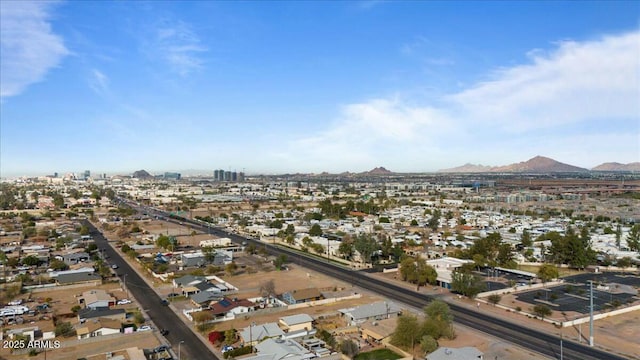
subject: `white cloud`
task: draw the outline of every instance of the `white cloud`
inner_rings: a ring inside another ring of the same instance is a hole
[[[604,37],[598,40],[583,42],[567,41],[559,43],[557,50],[547,53],[536,51],[530,52],[532,63],[499,70],[493,74],[491,79],[450,97],[452,105],[459,108],[459,114],[471,122],[495,126],[506,132],[524,132],[540,128],[551,128],[566,124],[576,124],[590,119],[621,118],[640,119],[640,32],[635,31],[624,35]]]
[[[202,68],[204,62],[200,55],[209,50],[201,44],[201,40],[188,24],[182,21],[172,22],[165,21],[155,29],[155,42],[153,45],[155,53],[163,58],[171,67],[176,72],[182,76],[185,76]]]
[[[460,165],[470,161],[503,165],[513,161],[525,161],[528,156],[557,154],[569,162],[573,157],[580,166],[596,166],[595,159],[611,161],[639,161],[640,157],[637,141],[640,131],[640,32],[634,32],[583,42],[566,41],[558,44],[556,49],[548,52],[535,51],[530,53],[531,63],[501,69],[491,74],[491,79],[437,100],[412,103],[397,96],[386,99],[376,99],[344,106],[338,119],[325,130],[312,137],[300,137],[290,142],[286,152],[297,155],[274,154],[295,167],[318,170],[331,169],[364,169],[386,163],[393,163],[408,170],[436,170],[443,167]],[[602,144],[616,142],[598,156],[593,155],[594,144]],[[617,127],[611,125],[613,118]]]
[[[109,78],[102,72],[96,69],[91,70],[91,75],[89,79],[89,84],[90,88],[100,95],[104,96],[109,93]]]
[[[66,48],[62,37],[53,33],[49,19],[53,2],[1,1],[0,6],[0,97],[3,98],[17,95],[23,92],[29,85],[41,81],[50,69],[56,67],[69,52]]]

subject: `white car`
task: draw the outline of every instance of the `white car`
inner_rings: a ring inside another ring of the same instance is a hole
[[[136,331],[140,332],[143,331],[148,331],[152,330],[150,326],[146,325],[142,325],[144,326],[139,327]]]
[[[132,302],[131,300],[127,299],[121,299],[123,300],[118,300],[116,304],[118,305],[131,304]]]

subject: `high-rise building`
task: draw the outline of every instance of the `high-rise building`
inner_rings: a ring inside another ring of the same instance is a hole
[[[245,176],[244,172],[239,172],[238,175],[238,182],[244,182],[245,180]]]
[[[167,179],[176,180],[180,180],[181,176],[181,174],[180,173],[170,172],[165,172],[164,174],[164,178]]]
[[[85,170],[83,174],[83,178],[86,179],[90,178],[90,170]]]

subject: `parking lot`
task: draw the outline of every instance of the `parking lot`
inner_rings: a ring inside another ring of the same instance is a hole
[[[610,310],[620,306],[633,303],[640,300],[636,290],[640,285],[640,278],[636,275],[630,275],[606,273],[582,274],[565,278],[565,284],[520,293],[515,296],[517,300],[534,305],[541,303],[548,305],[554,311],[588,314],[590,310],[590,281],[594,281],[593,290],[594,311]]]

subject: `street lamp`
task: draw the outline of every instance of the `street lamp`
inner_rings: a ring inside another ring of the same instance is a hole
[[[178,345],[178,360],[181,360],[181,344],[185,342],[182,340],[181,340]]]

